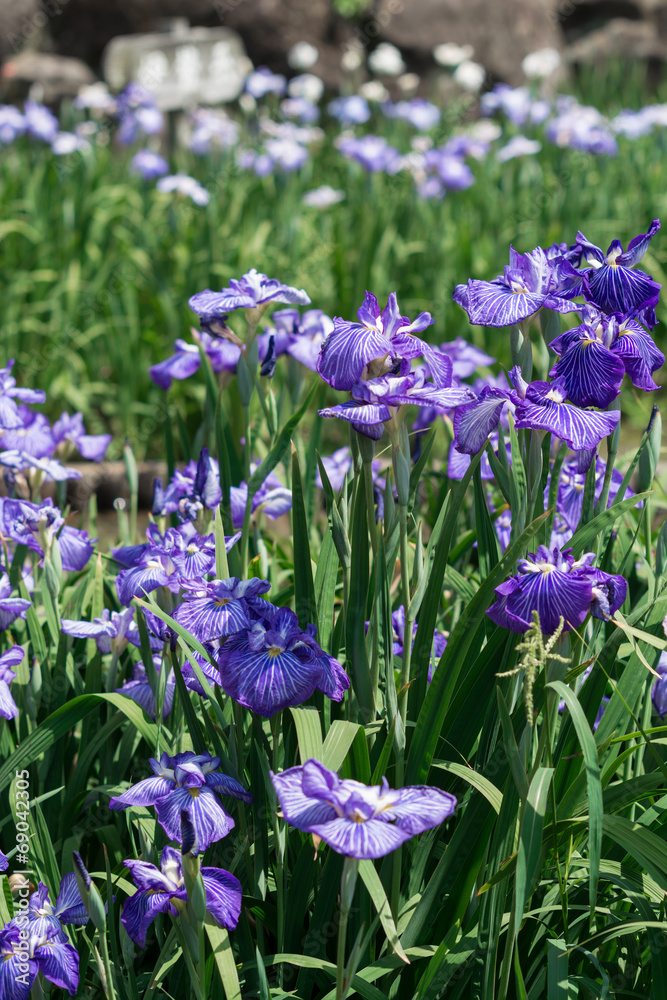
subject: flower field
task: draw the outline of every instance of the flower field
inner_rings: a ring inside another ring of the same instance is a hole
[[[0,503],[0,1000],[66,996],[130,1000],[140,997],[475,1000],[662,997],[667,974],[667,752],[667,527],[660,405],[664,361],[663,312],[666,104],[611,68],[607,84],[583,77],[576,97],[496,86],[478,100],[462,88],[456,101],[391,100],[369,84],[331,101],[306,73],[287,80],[264,69],[251,73],[238,107],[166,120],[147,91],[135,84],[116,97],[92,87],[56,117],[38,104],[0,107],[4,352],[0,374],[0,457],[6,488]],[[124,458],[131,500],[119,503],[115,543],[98,544],[94,497],[85,512],[69,511],[66,482],[81,475],[78,458],[97,463]],[[149,514],[138,509],[138,462],[161,461]]]

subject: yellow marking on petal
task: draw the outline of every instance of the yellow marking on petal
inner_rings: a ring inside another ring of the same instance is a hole
[[[274,658],[280,655],[284,650],[284,648],[274,645],[267,650],[268,657]]]
[[[200,793],[200,789],[197,787],[193,788],[189,788],[188,791],[191,796],[191,797],[196,798],[198,797]]]
[[[222,598],[218,599],[214,602],[216,606],[221,607],[222,607],[231,602],[232,599]]]

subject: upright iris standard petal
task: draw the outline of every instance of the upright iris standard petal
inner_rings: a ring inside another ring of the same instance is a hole
[[[651,337],[638,322],[629,319],[620,322],[616,339],[612,343],[610,349],[622,360],[626,371],[633,385],[646,391],[654,390],[659,388],[653,377],[653,373],[664,365],[665,356],[657,347]]]
[[[539,429],[550,431],[575,451],[595,449],[601,440],[612,433],[620,421],[620,411],[602,412],[581,409],[566,402],[567,392],[562,379],[551,383],[537,381],[530,384],[526,390],[526,398],[516,406],[516,428]]]

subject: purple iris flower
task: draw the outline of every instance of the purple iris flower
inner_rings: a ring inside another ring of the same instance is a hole
[[[332,455],[324,457],[321,460],[332,488],[336,493],[340,490],[343,484],[345,477],[350,471],[352,467],[352,456],[350,446],[345,446],[332,453]],[[315,484],[319,489],[323,488],[322,480],[318,469],[316,475]],[[373,462],[374,472],[380,468],[380,464],[377,460]]]
[[[119,573],[116,579],[116,587],[120,603],[127,607],[135,596],[143,597],[159,587],[166,587],[173,593],[178,593],[181,585],[181,578],[176,564],[169,553],[156,547],[148,546],[139,555],[135,564]]]
[[[14,646],[0,656],[0,716],[10,719],[18,716],[18,709],[11,694],[9,686],[16,676],[16,672],[12,668],[18,666],[22,661],[25,654],[23,648],[19,646]]]
[[[612,433],[620,421],[620,411],[605,412],[586,410],[566,402],[567,391],[563,378],[553,382],[533,381],[525,390],[525,399],[521,400],[516,407],[515,428],[539,429],[550,431],[575,451],[595,449],[601,440]]]
[[[72,416],[64,412],[51,429],[52,435],[56,445],[66,447],[68,443],[74,445],[84,459],[96,462],[101,462],[112,439],[112,435],[108,434],[94,435],[87,435],[83,423],[83,417],[81,412],[77,412]]]
[[[575,531],[580,521],[583,505],[583,499],[586,477],[586,473],[579,470],[577,460],[563,462],[558,481],[558,488],[556,502],[557,513],[564,519],[571,532]],[[596,456],[595,489],[594,500],[598,501],[602,491],[606,467],[606,463]],[[614,468],[612,474],[607,505],[611,506],[623,479],[622,473]],[[550,490],[550,479],[545,488],[545,502],[547,502]],[[635,494],[627,487],[625,497],[630,497]]]
[[[504,274],[490,282],[469,279],[467,285],[457,285],[453,295],[454,301],[465,309],[472,324],[496,327],[503,327],[513,325],[535,314],[542,308],[548,308],[560,313],[568,313],[581,308],[567,297],[581,280],[580,275],[565,258],[549,258],[541,247],[522,255],[510,247],[510,264],[504,268]]]
[[[385,376],[356,383],[351,390],[351,399],[336,406],[319,410],[318,414],[323,417],[336,417],[351,423],[358,433],[377,440],[382,436],[384,425],[402,407],[409,405],[423,406],[443,412],[474,400],[474,393],[469,386],[451,386],[451,361],[443,355],[438,363],[439,384],[426,383],[427,371],[422,367],[405,375],[397,376]],[[450,374],[448,379],[443,375],[448,364]]]
[[[519,573],[495,589],[497,600],[486,612],[497,625],[518,633],[526,632],[532,625],[532,611],[538,611],[542,633],[551,635],[556,629],[562,616],[565,632],[582,624],[590,611],[594,617],[603,618],[611,616],[623,603],[627,594],[627,584],[623,577],[610,575],[591,566],[596,555],[588,552],[576,561],[570,549],[560,550],[555,546],[551,551],[544,546],[540,546],[536,553],[518,561]]]
[[[405,615],[404,606],[402,605],[391,614],[393,639],[392,650],[394,656],[402,657],[405,643]],[[433,634],[433,642],[430,661],[439,660],[447,644],[447,637],[436,629]],[[418,623],[414,621],[412,631],[412,645],[418,629]],[[428,682],[432,680],[432,661],[428,673]]]
[[[266,593],[270,588],[270,582],[255,578],[245,581],[234,577],[224,580],[215,580],[209,583],[193,582],[187,586],[184,601],[173,610],[173,618],[202,643],[228,636],[250,627],[251,621],[249,613],[259,595]]]
[[[305,291],[281,283],[276,279],[272,279],[253,268],[239,279],[231,279],[228,287],[219,292],[207,290],[195,294],[189,300],[189,307],[198,314],[202,323],[210,323],[225,317],[229,313],[240,308],[255,309],[275,303],[282,303],[298,305],[309,305],[311,300]]]
[[[445,188],[452,190],[465,190],[474,184],[475,177],[470,167],[458,155],[453,155],[446,145],[426,152],[424,159],[424,165],[426,169],[434,172],[441,181]]]
[[[333,330],[333,322],[330,317],[318,309],[307,310],[301,315],[295,310],[286,309],[274,312],[271,318],[277,332],[287,332],[286,352],[312,371],[317,371],[317,362],[322,344],[326,338]]]
[[[260,715],[270,717],[284,708],[303,704],[317,689],[334,701],[341,701],[350,684],[348,677],[336,659],[325,653],[315,641],[316,626],[309,625],[304,632],[299,627],[296,615],[290,609],[280,608],[272,618],[255,621],[250,628],[231,636],[219,649],[216,655],[223,689],[236,701]]]
[[[208,358],[215,374],[225,371],[235,372],[241,352],[241,347],[220,336],[214,336],[206,331],[198,332],[192,329],[192,335],[196,343],[192,345],[180,338],[174,343],[175,353],[167,359],[152,366],[148,371],[154,383],[166,391],[170,388],[173,379],[184,380],[197,372],[201,364],[201,356],[198,344],[200,344]]]
[[[62,465],[57,459],[45,457],[38,458],[19,449],[0,450],[0,464],[12,472],[5,474],[12,483],[16,480],[16,473],[24,474],[28,473],[27,480],[31,482],[38,478],[40,484],[47,481],[63,482],[69,479],[79,479],[83,476],[80,470]]]
[[[208,448],[202,448],[197,463],[191,462],[180,473],[176,473],[166,490],[163,490],[160,477],[154,480],[154,486],[152,512],[155,517],[169,513],[177,513],[181,521],[196,520],[205,509],[215,509],[223,499],[219,479],[218,463],[210,457]]]
[[[155,806],[158,820],[169,838],[181,843],[181,811],[187,812],[193,826],[199,851],[204,851],[212,843],[224,838],[234,826],[234,821],[220,803],[219,796],[228,795],[246,802],[252,802],[252,796],[238,782],[216,770],[220,764],[220,758],[207,753],[199,755],[190,751],[170,757],[164,752],[159,761],[151,758],[149,762],[156,776],[144,779],[119,796],[111,798],[108,806],[113,810],[120,810],[130,806]]]
[[[354,95],[346,97],[340,97],[333,100],[329,103],[327,109],[330,115],[336,118],[344,126],[366,123],[370,117],[370,109],[368,103],[365,98],[359,95]]]
[[[388,118],[405,120],[419,131],[429,131],[440,123],[441,113],[438,107],[422,98],[415,98],[409,101],[386,102],[381,105],[382,112]]]
[[[164,119],[162,113],[157,107],[154,96],[140,84],[131,82],[118,97],[116,103],[116,109],[120,122],[118,134],[118,141],[124,145],[128,145],[135,141],[141,134],[150,135],[160,134],[164,126]]]
[[[273,73],[268,67],[260,66],[250,73],[245,82],[245,88],[246,92],[256,99],[262,98],[268,94],[273,94],[279,97],[284,95],[286,88],[286,79],[284,75]]]
[[[340,138],[336,144],[343,155],[348,159],[356,161],[370,173],[386,172],[391,174],[395,173],[400,169],[401,157],[399,151],[388,143],[384,137],[367,134],[361,138],[351,137]]]
[[[31,606],[32,602],[26,599],[12,597],[13,588],[11,583],[7,574],[1,572],[0,577],[0,631],[4,631],[18,618],[25,619],[29,607]]]
[[[27,545],[31,549],[43,556],[42,539],[46,539],[48,546],[57,535],[62,561],[63,570],[76,572],[83,569],[93,554],[95,539],[90,539],[86,531],[66,525],[59,509],[52,505],[51,499],[45,499],[39,506],[27,501],[4,498],[0,500],[0,519],[4,528],[4,533],[18,543]]]
[[[391,789],[384,777],[381,785],[367,786],[355,780],[343,779],[316,760],[310,759],[302,765],[271,776],[284,818],[290,825],[320,838],[338,853],[357,859],[375,859],[389,854],[415,835],[438,826],[455,812],[456,800],[451,794],[430,786],[410,786],[397,790]]]
[[[131,167],[134,173],[138,173],[146,180],[154,180],[169,173],[169,165],[165,159],[158,154],[148,149],[144,149],[137,152],[132,159],[131,163]]]
[[[63,930],[63,924],[82,926],[88,922],[88,913],[81,896],[74,871],[63,876],[55,905],[50,902],[48,887],[40,882],[36,891],[29,897],[28,918],[30,922],[30,931],[37,937],[52,937],[64,942],[68,940]]]
[[[9,862],[7,856],[0,851],[0,872],[8,870]]]
[[[0,145],[10,145],[18,136],[23,134],[26,128],[25,118],[18,109],[13,105],[0,105]]]
[[[43,403],[47,397],[43,391],[16,387],[16,380],[11,374],[15,361],[11,359],[5,368],[0,370],[0,428],[5,429],[23,427],[23,420],[20,414],[15,399],[25,403],[36,404]]]
[[[652,700],[654,709],[658,715],[662,718],[667,714],[667,654],[663,652],[656,667],[656,671],[660,675],[655,681],[652,688]]]
[[[36,458],[50,457],[55,450],[56,444],[49,422],[43,414],[29,409],[22,403],[18,408],[18,414],[21,420],[21,425],[2,431],[2,444],[4,448],[18,450]]]
[[[651,337],[638,322],[613,315],[606,316],[590,305],[583,309],[583,320],[581,325],[565,332],[552,341],[550,347],[561,357],[549,374],[563,379],[568,391],[568,398],[578,405],[608,406],[618,393],[623,377],[626,372],[635,386],[648,391],[660,388],[653,378],[653,373],[664,364],[664,355],[656,346]]]
[[[63,634],[78,638],[94,638],[98,651],[102,654],[107,654],[113,651],[121,654],[130,642],[138,647],[141,643],[139,629],[134,617],[134,608],[125,608],[121,612],[111,611],[105,608],[102,612],[100,617],[93,619],[91,622],[65,619],[61,619],[61,630]],[[157,652],[163,647],[155,640],[151,640],[151,647]]]
[[[33,138],[38,139],[47,143],[51,143],[58,133],[59,127],[58,120],[47,107],[26,99],[24,107],[24,120],[27,133]]]
[[[120,688],[115,688],[116,692],[127,696],[140,706],[154,721],[156,717],[156,705],[155,696],[148,681],[143,663],[138,662],[133,665],[131,678],[126,681]],[[167,718],[172,709],[175,689],[175,678],[173,669],[168,672],[164,694],[162,710],[163,719]],[[163,661],[161,656],[155,656],[153,659],[157,675],[160,673]],[[150,646],[153,648],[153,639]]]
[[[625,252],[619,240],[613,240],[606,253],[586,239],[580,231],[577,235],[577,241],[572,249],[581,262],[589,266],[581,272],[585,280],[586,297],[606,314],[617,313],[626,317],[631,313],[644,321],[651,328],[656,325],[654,306],[662,286],[644,272],[634,269],[648,250],[651,240],[660,228],[660,221],[655,218],[646,234],[639,235],[631,240]]]
[[[130,859],[123,861],[139,890],[128,899],[124,905],[121,921],[130,938],[141,947],[145,947],[147,930],[154,919],[161,913],[169,913],[173,916],[184,913],[188,897],[185,889],[181,854],[174,847],[166,846],[161,853],[161,870],[152,864],[140,860]],[[203,867],[201,873],[206,895],[206,913],[216,924],[232,931],[237,925],[241,909],[243,887],[235,876],[222,869]]]
[[[251,507],[251,513],[262,513],[272,520],[276,519],[292,509],[292,491],[283,485],[276,474],[272,472],[253,496]],[[233,527],[241,527],[243,523],[248,493],[248,488],[246,482],[241,482],[238,487],[230,487],[230,501]]]
[[[77,951],[67,940],[63,940],[61,927],[57,932],[54,927],[49,933],[41,934],[37,932],[35,924],[23,914],[9,921],[0,931],[0,996],[9,1000],[27,1000],[39,973],[55,985],[73,995],[77,992],[79,981],[79,956]]]
[[[428,363],[435,381],[443,355],[416,335],[435,322],[429,312],[421,312],[413,322],[399,314],[396,293],[390,293],[386,307],[381,311],[376,296],[366,291],[363,305],[357,311],[359,322],[355,323],[335,317],[333,331],[323,343],[318,364],[318,372],[324,380],[337,390],[350,390],[355,383],[362,379],[382,375],[393,369],[394,359],[408,360],[421,357]],[[443,375],[451,379],[451,362],[443,368]]]
[[[496,359],[461,337],[450,342],[440,343],[439,348],[440,352],[448,356],[452,362],[452,375],[454,379],[461,379],[470,377],[479,368],[494,364]]]

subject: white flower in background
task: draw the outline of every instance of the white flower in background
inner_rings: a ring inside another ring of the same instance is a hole
[[[394,76],[398,76],[406,71],[406,67],[399,49],[390,43],[382,42],[372,51],[368,57],[368,66],[371,71],[377,75]]]
[[[359,95],[363,97],[368,101],[380,103],[389,100],[389,93],[386,87],[380,81],[374,80],[363,83],[359,88]]]
[[[345,199],[345,195],[344,191],[334,189],[326,184],[322,186],[306,192],[301,199],[303,204],[310,207],[321,208],[325,208],[340,202]]]
[[[499,122],[488,119],[481,119],[471,124],[467,131],[474,138],[482,142],[490,143],[501,137],[502,133],[502,127]]]
[[[483,86],[486,76],[486,70],[481,64],[468,60],[464,60],[456,69],[453,74],[453,79],[464,89],[472,93],[478,93]]]
[[[398,88],[404,96],[416,92],[420,83],[420,77],[415,73],[405,73],[398,78],[396,82]]]
[[[306,41],[300,41],[293,45],[290,49],[287,55],[287,61],[290,67],[296,70],[308,70],[316,63],[319,57],[319,51],[317,47]]]
[[[474,49],[472,45],[465,45],[461,46],[454,43],[444,43],[435,47],[433,51],[433,59],[440,65],[444,67],[455,67],[468,60],[472,59],[474,53]]]
[[[89,141],[85,138],[73,133],[62,131],[56,134],[51,144],[52,152],[56,155],[69,155],[78,152],[84,152],[91,148]]]
[[[531,155],[535,155],[542,149],[542,145],[539,141],[530,139],[522,135],[518,135],[511,138],[508,143],[496,152],[496,159],[500,162],[504,162],[520,156]]]
[[[562,62],[560,53],[554,47],[548,47],[530,53],[522,60],[521,67],[524,74],[528,79],[539,79],[548,77],[560,67]]]
[[[304,73],[290,80],[287,87],[287,91],[290,97],[301,98],[314,104],[318,103],[322,96],[324,91],[324,83],[320,78],[312,74]]]
[[[344,71],[349,72],[353,72],[357,70],[363,65],[364,57],[364,49],[360,46],[351,46],[344,51],[341,61],[341,66]]]
[[[257,103],[255,99],[251,94],[244,93],[240,95],[238,101],[239,105],[246,114],[251,114],[257,109]]]
[[[433,147],[433,139],[429,136],[420,135],[418,136],[414,136],[411,140],[411,148],[416,152],[422,154],[426,152]]]
[[[163,193],[169,193],[176,192],[190,198],[194,203],[202,206],[207,205],[210,199],[210,194],[193,178],[185,174],[176,174],[163,177],[156,184],[157,190]]]

